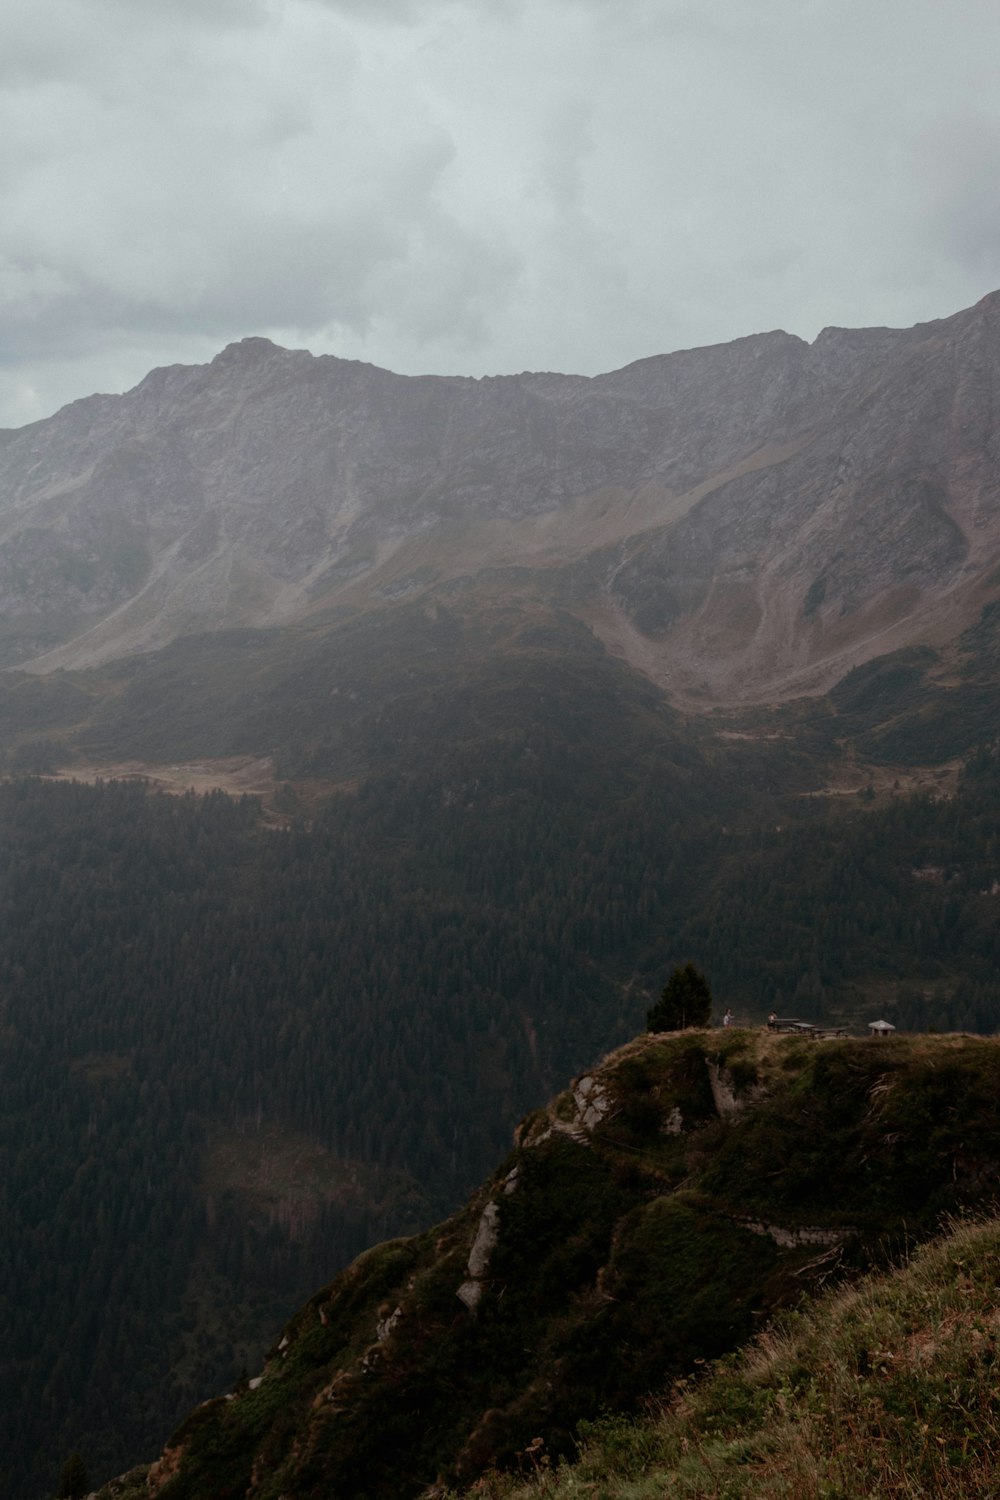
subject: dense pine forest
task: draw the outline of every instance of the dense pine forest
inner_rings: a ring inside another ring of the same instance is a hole
[[[252,1364],[289,1309],[368,1242],[431,1222],[460,1198],[506,1146],[513,1123],[571,1066],[628,1033],[642,1007],[621,982],[629,946],[649,944],[666,894],[656,872],[663,829],[678,818],[679,794],[664,782],[656,825],[644,816],[641,788],[624,783],[620,806],[597,818],[580,780],[512,786],[498,767],[494,786],[375,781],[306,825],[277,830],[261,823],[258,805],[220,796],[171,800],[134,785],[13,782],[2,788],[2,1045],[4,1314],[16,1334],[3,1353],[4,1493],[43,1493],[51,1454],[80,1447],[97,1475],[154,1446],[190,1406]]]
[[[816,1019],[833,1016],[856,1020],[862,1006],[881,1008],[901,1029],[995,1031],[1000,1023],[1000,781],[995,753],[975,754],[966,765],[957,797],[862,794],[853,810],[714,834],[702,851],[696,900],[687,910],[677,947],[701,955],[721,992],[754,1020],[771,1007]]]
[[[416,775],[376,775],[308,819],[273,828],[250,799],[151,796],[141,785],[12,780],[0,787],[0,1292],[6,1336],[0,1362],[0,1490],[13,1497],[46,1494],[62,1456],[79,1448],[95,1479],[154,1449],[188,1408],[248,1370],[293,1307],[368,1242],[424,1226],[452,1207],[504,1152],[515,1120],[603,1051],[640,1029],[651,994],[674,962],[694,956],[710,976],[717,1002],[751,1023],[772,1008],[862,1021],[873,1007],[904,1028],[996,1030],[1000,1022],[1000,759],[986,750],[969,761],[954,798],[880,794],[839,804],[769,791],[774,776],[752,751],[742,779],[687,741],[663,740],[613,778],[616,795],[601,795],[586,758],[519,744],[471,777],[453,760]]]

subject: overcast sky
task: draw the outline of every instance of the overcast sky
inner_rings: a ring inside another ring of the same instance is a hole
[[[1000,285],[1000,7],[980,0],[445,0],[11,0],[0,8],[0,425],[18,426],[94,390],[125,390],[157,364],[206,361],[228,342],[251,334],[411,372],[494,374],[531,368],[596,373],[646,355],[780,327],[810,339],[826,324],[907,324],[955,312]]]

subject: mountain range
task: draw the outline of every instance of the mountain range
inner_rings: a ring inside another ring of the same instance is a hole
[[[654,358],[596,378],[537,373],[493,378],[403,377],[365,364],[281,349],[258,337],[229,346],[210,365],[159,368],[125,396],[92,396],[24,429],[4,432],[0,446],[0,665],[37,673],[84,668],[162,648],[178,637],[232,628],[323,624],[396,603],[502,598],[524,609],[557,602],[679,703],[704,706],[764,701],[827,688],[855,665],[918,641],[947,648],[1000,591],[997,396],[1000,373],[1000,292],[962,313],[908,330],[826,328],[811,345],[780,331]]]

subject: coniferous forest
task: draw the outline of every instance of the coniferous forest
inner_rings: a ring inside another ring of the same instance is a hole
[[[605,1049],[640,1029],[652,995],[674,963],[696,956],[717,1000],[749,1023],[772,1009],[862,1021],[873,1008],[904,1028],[996,1030],[1000,1020],[1000,761],[989,751],[970,758],[954,798],[886,796],[834,808],[807,798],[773,799],[765,775],[722,777],[697,748],[674,741],[621,769],[614,796],[599,798],[585,756],[512,753],[470,779],[454,764],[371,778],[309,818],[276,829],[251,799],[153,796],[140,785],[13,780],[0,787],[0,1244],[4,1339],[0,1368],[2,1491],[11,1497],[50,1493],[62,1458],[78,1449],[96,1480],[155,1448],[192,1405],[249,1370],[291,1309],[367,1243],[433,1223],[504,1153],[515,1120]]]

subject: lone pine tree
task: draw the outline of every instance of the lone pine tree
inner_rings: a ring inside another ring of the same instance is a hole
[[[647,1013],[647,1027],[650,1032],[662,1032],[709,1025],[713,999],[707,979],[691,962],[684,966],[675,968],[661,993],[660,999]]]
[[[88,1474],[84,1461],[78,1452],[72,1452],[66,1460],[61,1470],[57,1493],[57,1500],[80,1500],[90,1492],[90,1486]]]

